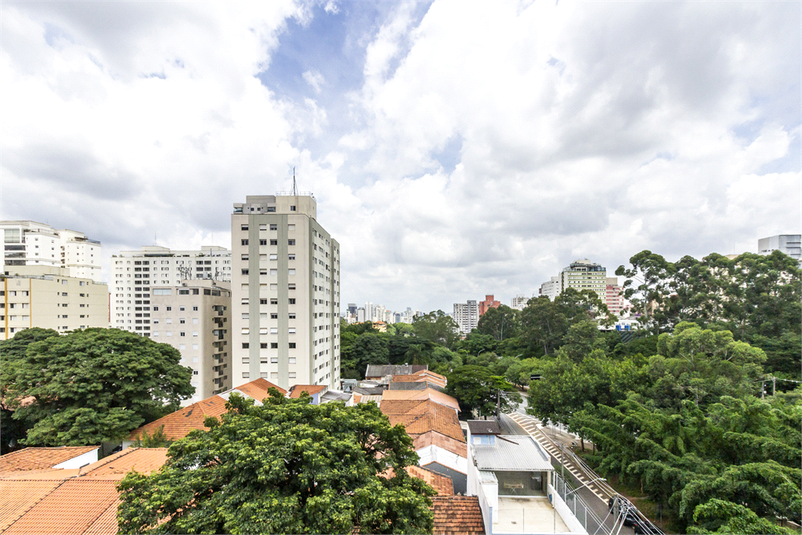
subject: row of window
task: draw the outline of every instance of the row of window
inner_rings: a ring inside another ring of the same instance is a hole
[[[278,225],[276,224],[269,224],[269,231],[278,231]],[[259,231],[264,231],[268,230],[268,224],[259,224]],[[249,225],[247,224],[241,224],[241,231],[249,231]],[[291,231],[295,230],[295,224],[288,224],[287,229]]]
[[[270,342],[270,349],[278,349],[278,342]],[[288,342],[288,349],[296,349],[296,343],[294,342]],[[268,343],[261,342],[260,345],[260,349],[268,349]],[[249,342],[242,342],[242,349],[249,349]],[[294,361],[294,357],[291,359]],[[248,358],[247,356],[243,358]]]
[[[268,245],[268,240],[264,239],[259,239],[259,245],[263,246]],[[292,246],[296,245],[296,239],[288,239],[288,246]],[[241,239],[241,245],[245,246],[249,245],[249,239]],[[271,239],[269,244],[273,246],[277,246],[279,240]]]

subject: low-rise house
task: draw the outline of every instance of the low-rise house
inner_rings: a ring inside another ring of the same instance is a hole
[[[383,401],[402,400],[428,400],[448,407],[459,413],[459,403],[455,398],[438,390],[427,388],[422,390],[385,390],[382,395]]]
[[[62,534],[66,535],[97,534],[113,534],[117,532],[117,509],[119,498],[116,486],[130,470],[135,469],[139,472],[147,474],[159,469],[166,460],[167,448],[130,448],[82,467],[64,468],[64,461],[54,463],[65,456],[63,451],[57,454],[53,451],[62,448],[27,448],[20,451],[0,457],[0,531],[6,535],[25,534]]]
[[[554,490],[555,476],[549,456],[530,435],[501,435],[498,424],[489,424],[485,421],[468,421],[468,495],[478,496],[486,533],[503,534],[565,533],[587,534],[585,529]]]
[[[364,379],[369,380],[381,381],[386,378],[390,378],[395,375],[409,375],[416,372],[424,370],[428,370],[428,365],[418,365],[405,364],[401,365],[367,365]]]
[[[226,404],[231,394],[235,393],[253,399],[258,403],[269,396],[269,388],[276,388],[281,394],[286,395],[286,391],[264,379],[260,378],[214,396],[199,401],[147,424],[131,432],[127,440],[123,441],[123,449],[133,445],[137,439],[143,438],[145,434],[152,436],[161,429],[168,441],[174,441],[185,437],[191,431],[196,429],[205,430],[204,421],[208,416],[219,418],[227,412]]]

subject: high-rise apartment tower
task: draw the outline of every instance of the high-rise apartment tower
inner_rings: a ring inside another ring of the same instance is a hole
[[[232,218],[232,297],[233,387],[261,377],[284,388],[297,384],[339,386],[340,366],[339,306],[340,266],[340,246],[316,220],[316,201],[311,194],[247,196],[245,203],[235,203]]]

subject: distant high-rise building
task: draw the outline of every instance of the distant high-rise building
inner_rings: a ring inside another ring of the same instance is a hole
[[[356,322],[358,323],[362,323],[366,321],[367,321],[365,308],[360,306],[357,310],[356,318]]]
[[[191,383],[195,388],[195,394],[181,404],[186,405],[205,399],[231,388],[231,298],[230,283],[210,280],[196,279],[182,282],[180,286],[156,286],[152,288],[151,307],[151,336],[155,341],[169,344],[179,350],[182,356],[181,364],[193,368]]]
[[[453,306],[453,318],[458,325],[461,333],[468,335],[473,329],[477,327],[479,315],[477,301],[475,300],[468,300],[467,303],[455,303]]]
[[[21,221],[0,221],[4,243],[0,255],[0,261],[6,274],[12,274],[15,266],[42,266],[66,268],[65,276],[91,279],[100,282],[101,274],[101,245],[99,241],[89,239],[83,233],[67,229],[57,230],[48,225],[28,220]]]
[[[124,251],[112,256],[111,265],[113,275],[111,302],[112,317],[111,326],[148,336],[151,331],[151,288],[157,286],[179,286],[182,281],[202,279],[231,282],[231,252],[223,247],[213,246],[204,246],[199,250],[180,251],[158,246],[143,246],[139,251]]]
[[[762,255],[770,255],[774,250],[778,250],[802,263],[802,235],[798,234],[787,234],[785,235],[777,235],[759,239],[758,242],[758,253]]]
[[[606,284],[607,280],[606,269],[598,264],[592,263],[586,259],[582,259],[572,263],[567,267],[563,269],[557,277],[552,277],[551,280],[541,285],[540,294],[545,295],[553,300],[560,294],[568,288],[573,288],[578,291],[585,290],[590,290],[595,292],[603,302],[606,298]]]
[[[317,204],[312,194],[283,194],[246,197],[246,203],[235,203],[232,218],[232,273],[233,387],[261,377],[284,388],[297,384],[339,386],[340,374],[340,337],[339,333],[340,291],[340,246],[317,221]]]
[[[500,301],[494,299],[494,295],[486,295],[485,300],[478,302],[479,310],[479,315],[480,317],[491,308],[497,308],[501,305]]]
[[[539,291],[539,295],[548,297],[552,302],[560,293],[560,276],[555,277],[551,277],[549,281],[542,283]]]
[[[36,265],[14,265],[14,275],[4,278],[0,283],[0,340],[12,338],[19,331],[33,327],[53,329],[61,333],[83,328],[98,327],[107,328],[109,324],[109,294],[107,284],[98,282],[88,278],[73,277],[68,275],[69,269],[60,267]]]
[[[617,277],[606,277],[606,284],[605,303],[610,313],[616,316],[617,318],[621,316],[625,309],[625,301],[622,292],[621,286],[619,286]]]
[[[527,297],[522,295],[518,295],[511,300],[511,308],[519,310],[523,310],[526,306],[528,302],[532,297]]]

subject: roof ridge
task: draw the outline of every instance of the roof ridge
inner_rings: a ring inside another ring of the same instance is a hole
[[[105,466],[114,460],[119,459],[129,454],[133,451],[140,449],[139,447],[132,446],[118,452],[114,453],[94,463],[91,463],[80,468],[77,477],[82,477],[93,471]],[[89,467],[93,467],[85,472],[83,470]]]

